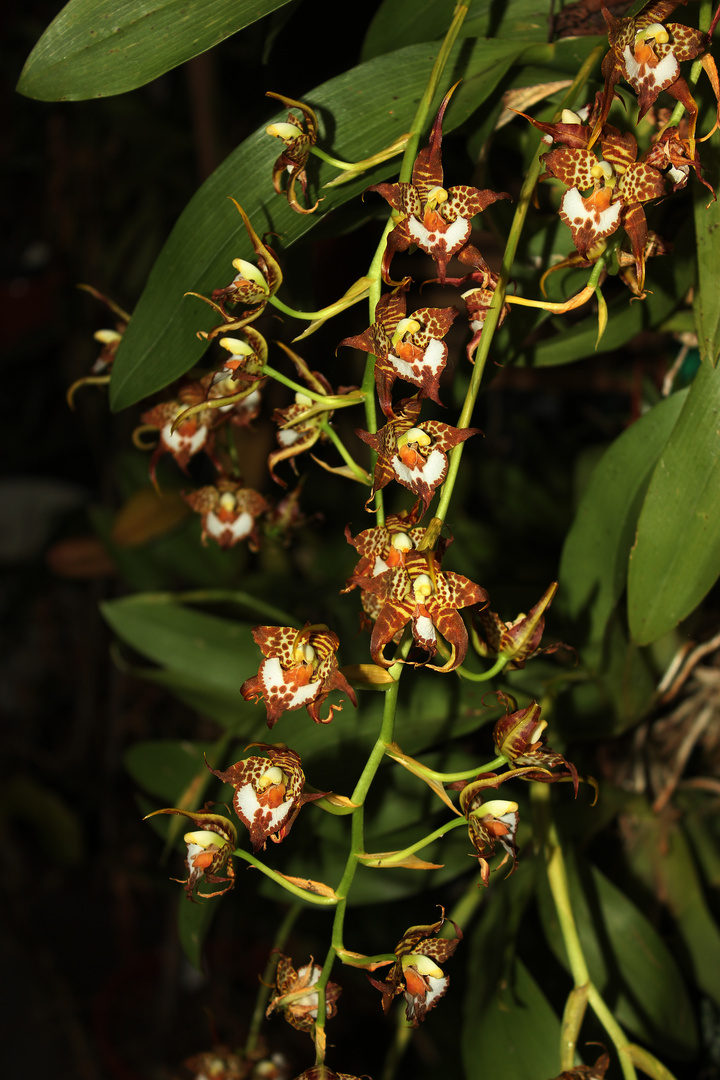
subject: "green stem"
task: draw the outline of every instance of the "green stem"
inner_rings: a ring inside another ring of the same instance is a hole
[[[301,904],[294,904],[288,910],[275,936],[273,947],[260,980],[260,985],[253,1014],[251,1021],[245,1046],[245,1055],[248,1056],[257,1048],[260,1029],[264,1018],[268,1000],[272,991],[275,972],[279,957],[295,922],[302,909]]]
[[[375,310],[380,297],[382,288],[381,269],[387,237],[395,224],[391,216],[386,223],[368,271],[368,276],[371,280],[369,292],[370,325],[375,323]],[[374,375],[376,358],[372,353],[367,355],[361,389],[365,395],[364,404],[367,430],[372,434],[377,433],[377,410],[375,394],[375,379]],[[383,493],[380,489],[375,495],[376,525],[383,526],[385,522]],[[377,452],[371,451],[371,470],[374,470],[377,459]]]
[[[371,480],[367,472],[356,463],[344,445],[337,433],[326,418],[319,422],[319,426],[322,430],[334,444],[343,459],[353,472],[357,480],[365,485],[370,485]]]
[[[326,1020],[325,989],[337,954],[344,951],[343,936],[344,919],[348,894],[364,847],[364,802],[378,768],[393,737],[399,682],[404,666],[400,661],[406,657],[412,643],[412,636],[407,630],[396,652],[395,662],[389,671],[395,681],[384,697],[384,708],[380,734],[371,752],[351,797],[351,801],[357,805],[351,824],[351,848],[341,880],[335,890],[335,894],[338,899],[332,929],[331,941],[320,976],[316,984],[318,992],[318,1005],[316,1027],[316,1058],[319,1065],[322,1061],[323,1030]]]
[[[475,362],[470,383],[457,426],[462,429],[470,426],[485,367],[494,335],[498,327],[503,308],[507,285],[525,220],[542,167],[540,157],[536,152],[534,161],[530,168],[523,184],[504,253],[500,275],[484,325],[481,338],[475,354]],[[457,477],[465,443],[459,443],[450,451],[447,477],[443,485],[437,510],[432,524],[433,530],[438,532],[446,517]],[[598,46],[586,59],[564,98],[561,106],[556,115],[556,119],[560,117],[563,109],[571,106],[604,51],[604,46]],[[538,150],[542,143],[538,138]]]
[[[468,5],[460,1],[456,6],[452,20],[439,51],[428,81],[414,117],[399,176],[399,182],[408,182],[411,178],[420,136],[423,131],[445,67],[451,51],[468,11]]]
[[[350,171],[357,170],[358,164],[349,162],[334,157],[328,154],[317,146],[312,146],[309,152],[338,169],[345,171]]]
[[[352,305],[347,303],[343,304],[342,307],[337,307],[339,302],[313,312],[301,311],[293,308],[286,304],[276,295],[269,295],[268,302],[284,313],[292,317],[306,321],[311,322],[318,320],[323,320]],[[359,302],[363,297],[359,294],[353,302]]]
[[[491,679],[502,671],[511,659],[509,656],[499,656],[493,666],[483,673],[475,673],[468,671],[461,665],[455,669],[459,676],[469,681],[480,682],[486,681]]]
[[[321,906],[335,906],[338,902],[336,896],[325,896],[310,892],[294,884],[281,875],[264,864],[253,855],[241,849],[234,849],[233,855],[244,860],[281,886],[282,888],[303,900]]]
[[[407,182],[411,176],[420,136],[425,127],[429,111],[444,69],[468,9],[465,3],[457,3],[450,27],[445,36],[414,117],[399,174],[399,182]],[[385,253],[387,237],[394,227],[395,219],[391,214],[385,226],[367,275],[371,280],[369,295],[369,308],[371,325],[375,323],[375,310],[381,294],[382,282],[381,274],[382,260]],[[368,354],[361,390],[365,392],[366,429],[373,434],[377,432],[377,413],[374,393],[376,356]],[[385,520],[383,494],[379,490],[375,496],[376,519],[378,527],[384,525]],[[373,453],[371,459],[373,470],[378,455]]]
[[[587,1001],[615,1046],[625,1080],[637,1080],[637,1075],[632,1061],[627,1051],[629,1040],[592,982],[580,940],[572,908],[562,847],[552,816],[550,806],[550,792],[547,785],[533,784],[531,795],[537,834],[545,853],[547,876],[575,988],[587,988]]]
[[[469,769],[458,772],[446,773],[433,770],[422,765],[422,777],[442,783],[448,783],[460,780],[471,779],[481,773],[492,771],[507,763],[507,759],[504,756],[500,755],[483,765],[473,767]]]
[[[324,406],[328,410],[332,410],[345,407],[350,407],[360,403],[360,395],[351,396],[345,395],[326,395],[320,394],[294,381],[265,363],[261,370],[262,374],[269,377],[291,389]]]
[[[467,820],[463,817],[458,817],[451,820],[410,846],[387,857],[382,860],[383,867],[402,861],[406,857],[424,848],[454,829],[463,825],[467,826]],[[370,866],[374,866],[373,858],[360,858],[361,863]]]

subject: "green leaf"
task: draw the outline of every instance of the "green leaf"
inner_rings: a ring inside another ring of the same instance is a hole
[[[102,0],[70,0],[46,30],[25,64],[16,89],[25,96],[42,100],[79,100],[120,94],[145,84],[202,52],[285,4],[289,0],[204,0],[197,2],[182,0],[117,0],[111,7]]]
[[[720,570],[720,369],[703,364],[695,377],[680,415],[653,473],[638,524],[637,540],[630,557],[628,584],[628,613],[631,635],[637,644],[646,645],[658,639],[693,611],[716,581]]]
[[[508,982],[503,981],[492,996],[486,1008],[465,1025],[462,1049],[467,1080],[485,1080],[489,1077],[506,1077],[515,1080],[536,1080],[540,1077],[556,1076],[560,1066],[560,1022],[538,984],[520,959],[516,958],[512,966],[512,975]],[[478,972],[474,968],[473,980]]]
[[[573,362],[582,358],[611,352],[619,348],[642,331],[658,327],[681,304],[692,280],[693,271],[691,261],[679,258],[670,267],[666,266],[663,273],[658,272],[652,279],[651,290],[644,301],[633,301],[630,292],[616,297],[607,305],[608,324],[602,339],[602,349],[597,350],[598,318],[595,311],[570,327],[518,351],[515,356],[524,364],[535,366],[553,366]],[[572,246],[568,238],[568,249]]]
[[[233,258],[255,259],[241,220],[227,196],[236,196],[258,233],[277,232],[285,249],[326,218],[326,213],[360,195],[367,186],[390,174],[398,165],[388,162],[355,180],[323,193],[325,199],[316,215],[300,215],[292,211],[284,198],[274,195],[270,181],[272,165],[278,154],[277,141],[265,134],[265,122],[235,150],[198,191],[180,217],[154,267],[122,341],[113,366],[110,394],[112,408],[121,409],[164,387],[187,371],[208,347],[196,338],[196,331],[209,329],[218,317],[196,298],[182,296],[190,291],[206,295],[231,280]],[[383,148],[408,131],[436,56],[436,46],[414,46],[363,64],[324,84],[306,96],[307,103],[319,112],[321,127],[320,146],[347,160],[358,160]],[[465,80],[446,116],[445,131],[449,131],[490,94],[526,42],[456,44],[447,69]],[[321,161],[317,168],[318,186],[333,178],[338,171]],[[310,183],[315,198],[321,188]],[[285,119],[286,112],[276,114],[276,119]]]
[[[516,956],[516,939],[528,904],[536,885],[538,862],[528,854],[523,860],[521,871],[509,878],[491,878],[491,887],[484,895],[483,912],[473,931],[469,943],[468,971],[472,973],[466,988],[462,1045],[464,1070],[468,1080],[485,1080],[489,1077],[505,1077],[515,1080],[534,1080],[557,1075],[560,1063],[560,1023],[540,988],[520,958]]]
[[[677,930],[689,955],[697,985],[720,1009],[720,931],[704,896],[702,886],[687,838],[682,827],[666,815],[656,815],[648,805],[639,802],[633,815],[634,824],[628,854],[633,871],[642,881],[651,896],[660,897],[673,917]]]
[[[446,0],[385,0],[380,5],[366,34],[361,55],[364,61],[412,44],[432,41],[446,33],[451,9]],[[547,0],[508,0],[500,6],[488,0],[470,0],[468,13],[460,31],[462,37],[522,38],[547,42],[549,7]]]
[[[258,667],[259,654],[252,638],[250,624],[208,615],[174,602],[171,594],[147,594],[102,604],[101,609],[106,620],[122,640],[166,669],[168,683],[172,686],[175,679],[180,688],[200,690],[204,687],[216,693],[226,702],[235,697],[238,719],[244,714],[255,717],[256,711],[241,698],[239,691],[240,684]]]
[[[177,927],[179,939],[184,952],[189,961],[198,971],[202,971],[202,947],[215,915],[219,910],[222,899],[199,898],[196,903],[188,900],[184,892],[180,890],[178,898],[177,919]],[[204,882],[203,892],[219,891],[226,886],[221,884],[215,886]]]
[[[707,188],[699,188],[699,197],[695,198],[694,214],[697,251],[698,281],[693,294],[693,306],[698,343],[702,359],[715,367],[720,356],[720,290],[716,287],[720,277],[720,202],[715,201],[707,205]],[[712,175],[716,175],[720,161],[717,139],[708,145],[706,167],[710,169]]]
[[[127,770],[136,783],[148,793],[170,806],[175,805],[180,794],[191,785],[202,769],[207,771],[203,754],[212,748],[212,743],[163,739],[143,741],[126,750],[124,761]]]
[[[566,853],[568,884],[573,911],[583,951],[592,980],[609,1003],[619,1023],[665,1054],[682,1058],[694,1055],[697,1049],[697,1034],[693,1007],[677,964],[656,930],[631,900],[605,877],[598,868]],[[544,887],[540,893],[540,908],[547,940],[564,966],[568,966],[554,907],[548,890]]]
[[[586,620],[586,640],[596,642],[602,640],[609,617],[625,589],[629,554],[634,540],[637,521],[652,472],[687,399],[688,391],[682,391],[661,402],[632,425],[611,445],[595,468],[563,547],[559,574],[560,584],[559,601],[572,618]]]

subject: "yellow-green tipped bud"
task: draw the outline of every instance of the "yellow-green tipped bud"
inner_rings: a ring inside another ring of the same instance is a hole
[[[399,551],[405,552],[414,549],[414,544],[412,539],[407,533],[397,533],[392,537],[391,544],[392,547]]]
[[[232,261],[232,265],[238,272],[239,277],[256,285],[265,293],[269,295],[269,287],[265,278],[259,268],[252,263],[242,259],[238,258]]]
[[[432,441],[431,437],[421,428],[413,427],[399,437],[397,445],[400,448],[408,444],[413,443],[419,446],[427,446],[431,445]]]
[[[424,954],[410,954],[402,957],[401,961],[403,972],[409,967],[414,968],[417,973],[423,976],[437,978],[444,978],[444,971],[428,956]]]
[[[248,356],[253,354],[254,350],[247,342],[238,339],[227,337],[220,338],[219,344],[233,355],[238,356]]]
[[[278,138],[285,142],[289,142],[303,133],[297,126],[287,122],[280,122],[269,125],[265,130],[267,134]]]

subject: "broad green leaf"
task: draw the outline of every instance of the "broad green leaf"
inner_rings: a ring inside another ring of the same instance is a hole
[[[707,205],[707,188],[699,187],[696,195],[694,212],[697,253],[698,281],[693,294],[693,305],[698,343],[702,359],[715,367],[720,356],[720,291],[717,286],[720,276],[720,203],[716,201]],[[717,140],[713,140],[707,148],[705,164],[715,176],[720,162]]]
[[[697,1034],[693,1008],[680,971],[666,945],[648,920],[629,898],[605,877],[598,868],[566,854],[567,875],[571,902],[585,959],[593,982],[612,1005],[614,1014],[622,1025],[663,1053],[678,1057],[692,1056],[697,1050]],[[561,962],[568,967],[553,903],[543,888],[541,905],[547,938]]]
[[[649,269],[652,292],[642,301],[633,301],[630,292],[615,297],[608,305],[608,324],[603,336],[600,349],[596,349],[598,330],[598,319],[596,311],[558,334],[543,339],[529,347],[517,351],[515,359],[531,366],[552,366],[573,362],[582,358],[610,352],[619,348],[640,332],[660,326],[681,303],[692,281],[693,269],[691,260],[678,258],[652,277],[653,263]],[[571,250],[571,244],[568,237],[567,251]]]
[[[168,594],[146,595],[101,604],[103,615],[119,637],[139,652],[180,676],[180,685],[187,675],[200,677],[207,685],[229,695],[236,694],[238,713],[253,708],[242,701],[238,689],[249,673],[257,672],[259,654],[252,638],[250,624],[212,616],[175,603]]]
[[[660,897],[673,917],[675,926],[687,950],[697,985],[720,1009],[720,931],[705,899],[701,882],[684,829],[667,815],[657,815],[646,805],[639,804],[633,816],[634,825],[628,849],[628,856],[633,872],[642,880],[650,895]]]
[[[536,1080],[557,1075],[560,1067],[560,1022],[540,987],[521,960],[517,958],[513,962],[511,979],[499,985],[483,1012],[466,1018],[462,1050],[467,1080],[486,1080],[490,1077],[506,1077],[515,1080]],[[472,982],[478,976],[478,969],[473,969]]]
[[[600,641],[611,613],[625,589],[629,554],[634,540],[637,521],[652,472],[686,401],[688,391],[682,391],[661,402],[632,425],[611,445],[595,468],[563,547],[559,576],[560,583],[559,602],[572,618],[585,620],[586,641]]]
[[[189,291],[209,295],[214,288],[227,284],[233,276],[232,261],[235,257],[255,258],[241,220],[228,196],[234,196],[249,216],[257,233],[275,232],[286,249],[316,225],[331,210],[360,195],[367,186],[391,174],[398,164],[388,163],[353,181],[322,193],[321,186],[338,174],[333,167],[320,162],[311,190],[314,198],[321,193],[325,199],[316,215],[299,215],[291,210],[285,199],[273,193],[270,178],[279,147],[262,126],[239,146],[197,192],[180,217],[154,267],[145,290],[135,310],[114,362],[110,390],[112,408],[121,409],[164,387],[195,364],[207,346],[196,338],[196,331],[210,328],[218,317],[198,299],[182,296]],[[436,47],[414,46],[363,64],[326,83],[307,95],[306,101],[320,113],[322,147],[345,160],[359,160],[383,148],[408,131],[435,58]],[[526,42],[458,42],[448,63],[449,78],[464,77],[464,84],[446,115],[445,130],[449,131],[490,94]]]
[[[380,5],[367,32],[363,45],[362,59],[366,60],[414,44],[442,37],[447,28],[452,9],[447,0],[385,0]],[[500,6],[488,0],[470,0],[468,13],[460,31],[462,37],[482,37],[505,38],[511,36],[531,40],[548,41],[549,0],[509,0]]]
[[[191,784],[202,768],[206,770],[204,754],[212,748],[212,742],[192,742],[188,740],[161,739],[144,741],[129,748],[124,755],[125,766],[135,782],[147,792],[161,801],[161,805],[173,806],[181,793]]]
[[[103,0],[71,0],[49,26],[33,50],[22,71],[17,89],[26,96],[46,101],[97,98],[123,93],[150,82],[174,67],[209,49],[226,38],[285,4],[288,0],[155,0],[118,0],[110,6]]]
[[[486,1080],[490,1077],[505,1077],[515,1080],[536,1080],[557,1075],[560,1063],[560,1023],[540,988],[520,958],[515,955],[517,935],[528,903],[536,884],[536,862],[529,853],[524,857],[520,871],[511,877],[503,879],[501,870],[491,881],[491,888],[483,895],[484,907],[470,938],[468,964],[469,977],[465,995],[462,1047],[464,1073],[469,1080]]]
[[[184,892],[177,886],[179,892],[177,914],[177,927],[179,939],[184,952],[189,961],[198,971],[202,971],[202,948],[213,919],[219,910],[224,898],[218,899],[200,899],[194,903],[188,900]],[[208,892],[219,891],[226,886],[220,885],[203,887],[203,891]]]
[[[631,553],[628,581],[628,615],[631,634],[637,644],[646,645],[658,639],[693,611],[716,581],[720,571],[720,370],[704,363],[695,377],[680,415],[653,473],[638,524],[637,541]]]

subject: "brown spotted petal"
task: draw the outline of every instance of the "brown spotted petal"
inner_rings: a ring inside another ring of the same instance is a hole
[[[248,830],[254,853],[264,847],[268,838],[278,843],[286,837],[303,803],[322,797],[325,793],[303,795],[305,780],[299,755],[282,743],[274,745],[259,743],[254,745],[263,750],[266,756],[251,756],[223,771],[211,770],[221,781],[230,785],[235,789],[233,804],[236,813]]]
[[[468,833],[478,858],[483,886],[488,886],[490,869],[488,859],[493,857],[498,841],[505,852],[505,856],[496,869],[500,869],[504,865],[508,858],[512,859],[511,875],[517,869],[517,856],[516,837],[519,819],[518,804],[512,800],[496,799],[483,803],[480,796],[475,796],[465,810],[468,821]]]
[[[354,1075],[343,1073],[337,1073],[324,1064],[319,1064],[311,1067],[303,1071],[295,1080],[362,1080]]]
[[[226,817],[204,811],[190,811],[178,808],[163,808],[145,816],[145,820],[158,814],[173,814],[188,818],[194,823],[195,830],[184,835],[187,848],[185,864],[188,876],[185,880],[173,879],[184,885],[187,899],[194,902],[195,894],[204,898],[219,897],[233,888],[235,883],[234,868],[230,858],[237,844],[237,832],[232,822]],[[213,884],[226,883],[225,889],[209,893],[200,892],[199,885],[203,880]],[[227,877],[218,876],[221,870],[227,868]]]
[[[515,766],[536,767],[543,771],[537,775],[526,773],[526,779],[552,782],[563,776],[572,776],[576,797],[579,779],[575,766],[546,745],[544,734],[548,722],[541,719],[541,708],[535,701],[528,707],[510,712],[498,720],[494,727],[493,738],[498,752]],[[498,697],[508,709],[516,703],[507,695],[499,692]],[[548,774],[548,770],[560,768],[560,773]]]
[[[426,421],[415,425],[411,418],[419,414],[419,401],[411,398],[410,402],[403,402],[403,415],[392,420],[375,435],[356,429],[356,434],[377,451],[378,457],[375,468],[373,487],[368,503],[372,500],[376,491],[385,487],[393,478],[422,499],[423,512],[427,511],[436,489],[443,481],[447,472],[447,450],[479,432],[477,428],[459,429],[438,421]]]
[[[545,613],[552,602],[558,587],[558,582],[553,582],[527,615],[521,614],[511,623],[505,624],[496,613],[486,609],[477,612],[474,618],[475,627],[474,644],[480,655],[489,657],[507,656],[515,668],[523,667],[527,659],[539,652],[555,651],[560,645],[552,645],[545,649],[539,650],[545,623]]]
[[[387,515],[384,526],[377,526],[361,532],[353,538],[347,525],[345,531],[346,540],[357,550],[361,557],[342,592],[348,592],[359,586],[367,588],[364,579],[377,577],[389,570],[403,565],[408,552],[415,549],[426,532],[423,527],[413,527],[406,513]]]
[[[300,110],[302,114],[302,120],[290,112],[285,122],[271,125],[266,129],[267,133],[280,139],[284,144],[284,149],[273,165],[272,178],[275,191],[279,194],[285,194],[291,207],[297,212],[305,214],[314,212],[320,202],[309,208],[302,207],[298,201],[295,191],[295,186],[299,181],[304,197],[307,192],[307,180],[306,167],[311,148],[315,145],[317,134],[317,117],[313,110],[303,103],[273,92],[265,94],[278,100],[288,107]],[[287,181],[283,190],[283,179]]]
[[[408,623],[412,623],[413,638],[416,646],[428,654],[428,659],[432,659],[437,651],[437,632],[443,637],[451,648],[450,657],[443,666],[427,665],[443,672],[453,670],[464,661],[468,645],[467,630],[457,610],[470,605],[487,603],[487,593],[482,588],[461,575],[451,572],[444,573],[439,570],[439,561],[424,552],[408,552],[401,573],[391,571],[363,584],[368,590],[378,592],[386,588],[385,602],[377,615],[371,638],[370,649],[373,661],[388,668],[393,662],[385,658],[384,649]]]
[[[593,187],[593,175],[592,170],[597,164],[597,157],[593,152],[583,149],[559,148],[544,154],[542,158],[547,174],[557,179],[570,188],[575,187],[582,191]]]
[[[253,636],[266,658],[261,664],[258,674],[242,683],[241,692],[245,700],[265,701],[268,727],[272,727],[284,712],[305,707],[315,723],[330,723],[335,710],[341,710],[343,702],[329,707],[328,715],[323,719],[318,711],[331,691],[339,690],[347,694],[352,703],[356,705],[355,693],[339,670],[335,654],[339,644],[338,636],[321,624],[307,626],[300,631],[290,627],[261,626],[253,628]]]
[[[451,957],[463,936],[458,926],[450,919],[456,935],[454,939],[436,937],[446,921],[443,910],[442,918],[431,925],[410,927],[395,949],[396,961],[385,980],[381,981],[370,978],[370,983],[382,992],[382,1007],[386,1013],[395,996],[404,992],[406,1000],[406,1017],[415,1027],[424,1019],[426,1013],[435,1006],[447,990],[449,979],[440,966]]]
[[[555,1080],[604,1080],[608,1068],[610,1064],[610,1056],[605,1050],[598,1058],[593,1066],[580,1065],[562,1072]]]
[[[296,971],[290,958],[280,953],[277,969],[275,991],[266,1012],[266,1017],[279,1008],[283,1011],[286,1019],[296,1030],[309,1031],[315,1026],[318,1012],[318,991],[312,989],[317,982],[322,972],[322,968],[311,960]],[[337,1001],[341,992],[341,986],[332,982],[328,982],[325,989],[326,1018],[332,1018],[337,1012]]]
[[[619,201],[610,202],[611,194],[610,189],[602,188],[587,198],[583,197],[576,186],[568,190],[563,197],[560,207],[560,217],[571,230],[573,242],[579,253],[585,258],[592,247],[599,241],[615,232],[620,224],[622,205]]]
[[[221,477],[215,485],[205,486],[190,494],[182,494],[185,501],[201,516],[202,528],[202,542],[206,545],[208,537],[216,541],[221,548],[228,548],[248,538],[251,550],[258,550],[257,518],[269,510],[269,505],[262,495],[250,488],[245,488],[239,483]]]

